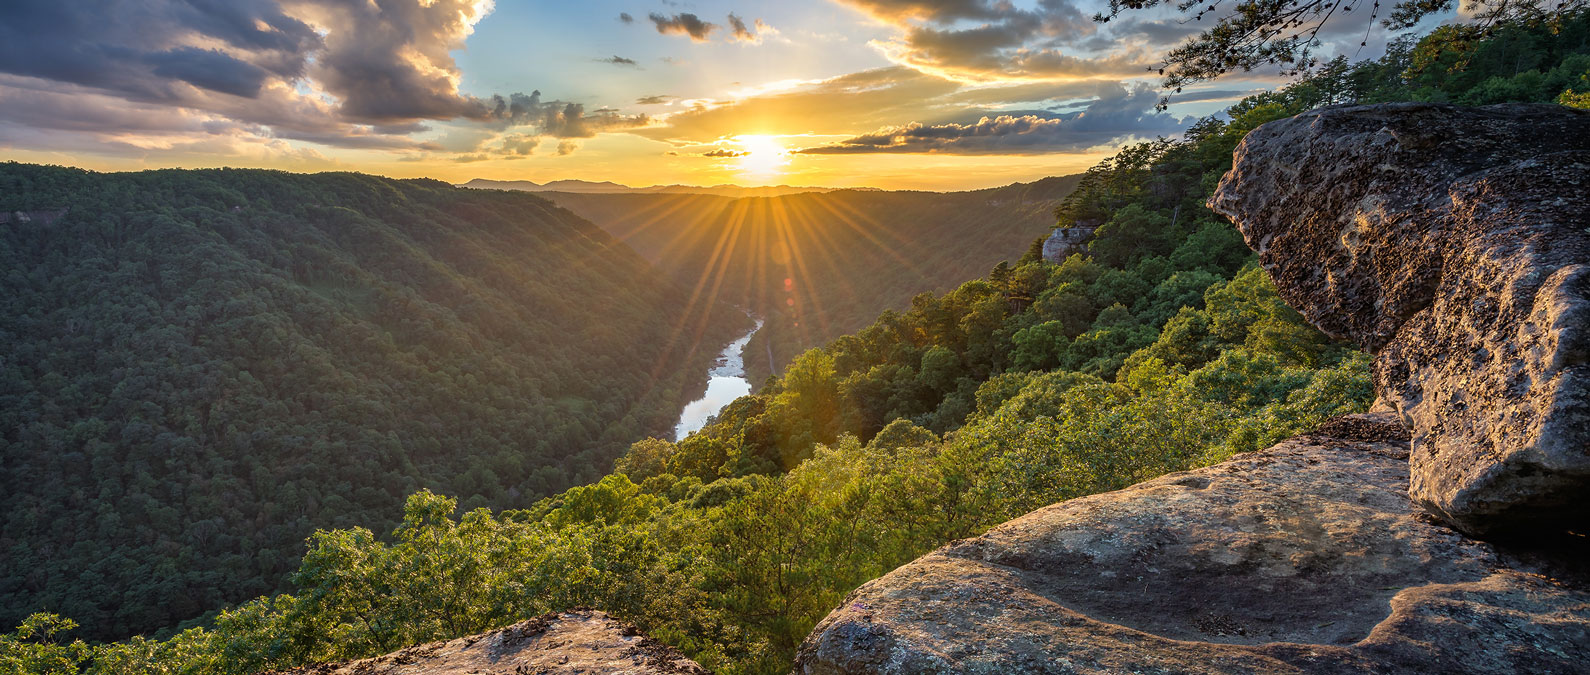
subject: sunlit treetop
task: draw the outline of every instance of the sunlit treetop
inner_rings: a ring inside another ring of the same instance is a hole
[[[1165,88],[1180,92],[1183,87],[1234,72],[1245,72],[1265,66],[1279,66],[1285,75],[1296,78],[1320,63],[1317,52],[1327,35],[1361,31],[1360,46],[1366,46],[1377,27],[1389,30],[1409,30],[1428,17],[1457,9],[1460,22],[1451,35],[1459,40],[1485,36],[1501,21],[1558,22],[1566,13],[1590,7],[1588,0],[1547,0],[1540,2],[1513,0],[1451,0],[1404,0],[1382,4],[1382,0],[1237,0],[1175,0],[1174,6],[1190,23],[1213,19],[1213,25],[1166,53],[1160,74]],[[1110,0],[1108,10],[1095,16],[1095,21],[1106,23],[1131,11],[1173,5],[1165,0]]]

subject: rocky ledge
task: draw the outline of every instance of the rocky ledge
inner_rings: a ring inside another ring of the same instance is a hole
[[[635,627],[597,611],[577,610],[546,615],[486,633],[413,647],[379,657],[340,664],[317,665],[293,670],[279,675],[454,675],[477,674],[552,675],[573,674],[624,674],[628,675],[705,674],[706,670],[673,649],[642,634]]]
[[[1376,392],[1399,411],[1413,432],[1411,495],[1428,510],[1466,532],[1491,537],[1532,529],[1583,527],[1590,519],[1590,297],[1590,113],[1553,105],[1517,104],[1468,108],[1428,103],[1327,108],[1261,126],[1246,137],[1210,205],[1235,221],[1286,300],[1320,328],[1376,353]]]
[[[1587,546],[1570,534],[1537,550],[1502,550],[1433,522],[1408,498],[1408,434],[1393,414],[1341,417],[1311,434],[1207,468],[1162,477],[1124,490],[1067,501],[1010,521],[977,538],[956,542],[861,587],[814,629],[798,653],[797,673],[1384,673],[1388,672],[1581,673],[1590,661],[1590,589],[1580,583]]]

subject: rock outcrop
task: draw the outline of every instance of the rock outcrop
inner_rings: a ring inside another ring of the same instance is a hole
[[[1071,254],[1084,252],[1099,226],[1098,221],[1089,220],[1078,222],[1068,227],[1055,228],[1042,245],[1042,257],[1048,262],[1058,264],[1064,262]]]
[[[1207,468],[1165,476],[1127,489],[1058,503],[934,552],[861,587],[819,624],[800,649],[797,673],[1390,673],[1394,672],[1581,673],[1590,661],[1590,591],[1575,581],[1583,572],[1563,565],[1583,563],[1584,555],[1508,553],[1432,522],[1408,498],[1407,432],[1392,414],[1343,417],[1308,435]]]
[[[1247,136],[1210,206],[1235,221],[1288,302],[1327,333],[1347,338],[1376,354],[1376,392],[1400,412],[1413,434],[1411,495],[1453,526],[1478,535],[1585,525],[1590,514],[1590,299],[1590,113],[1552,105],[1504,105],[1470,109],[1427,103],[1328,108],[1264,125]]]
[[[483,634],[417,646],[383,656],[346,663],[309,666],[279,675],[455,675],[497,673],[518,675],[601,674],[659,675],[664,674],[703,674],[708,672],[675,650],[644,635],[633,626],[596,611],[578,610],[546,615]]]

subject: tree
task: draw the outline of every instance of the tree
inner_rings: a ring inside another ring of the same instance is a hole
[[[92,655],[92,649],[81,640],[64,641],[64,634],[76,628],[77,623],[54,614],[37,613],[27,617],[14,633],[0,634],[0,671],[11,673],[26,673],[34,675],[76,675]]]
[[[669,461],[677,451],[674,444],[658,438],[646,438],[632,444],[626,453],[615,462],[615,472],[622,473],[634,481],[643,482],[648,478],[667,473]]]
[[[1351,21],[1353,11],[1369,14],[1361,44],[1365,44],[1378,18],[1385,29],[1400,30],[1411,28],[1426,17],[1453,9],[1459,0],[1396,0],[1386,11],[1377,0],[1240,0],[1223,8],[1221,0],[1110,0],[1108,9],[1093,18],[1105,23],[1127,12],[1168,5],[1197,21],[1213,17],[1213,25],[1165,55],[1161,73],[1165,88],[1179,92],[1186,85],[1209,80],[1234,71],[1248,71],[1261,66],[1275,65],[1291,76],[1303,75],[1318,64],[1314,51],[1322,44],[1319,36],[1326,23]],[[1497,25],[1512,21],[1553,22],[1590,4],[1590,0],[1554,0],[1543,4],[1518,0],[1463,0],[1463,16],[1470,22],[1453,30],[1463,41],[1488,37]]]

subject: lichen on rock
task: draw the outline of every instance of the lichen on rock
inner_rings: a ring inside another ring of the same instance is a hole
[[[1413,433],[1411,494],[1422,506],[1463,531],[1482,536],[1585,525],[1590,509],[1590,303],[1590,113],[1551,105],[1513,104],[1469,109],[1427,103],[1327,108],[1261,126],[1246,136],[1210,205],[1236,223],[1287,301],[1325,332],[1351,340],[1376,354],[1376,392],[1399,411]]]
[[[637,628],[599,611],[575,610],[548,614],[482,634],[415,646],[382,656],[345,663],[308,666],[276,675],[459,675],[483,673],[534,675],[588,674],[663,675],[705,675],[707,671],[672,648],[642,634]]]
[[[1466,537],[1423,516],[1408,500],[1407,436],[1394,415],[1376,414],[1339,419],[1310,434],[1206,468],[1167,476],[1122,490],[1057,503],[995,528],[981,537],[953,543],[861,587],[816,627],[799,651],[796,673],[1196,673],[1579,672],[1590,659],[1590,591],[1575,583],[1578,554],[1517,555]]]

